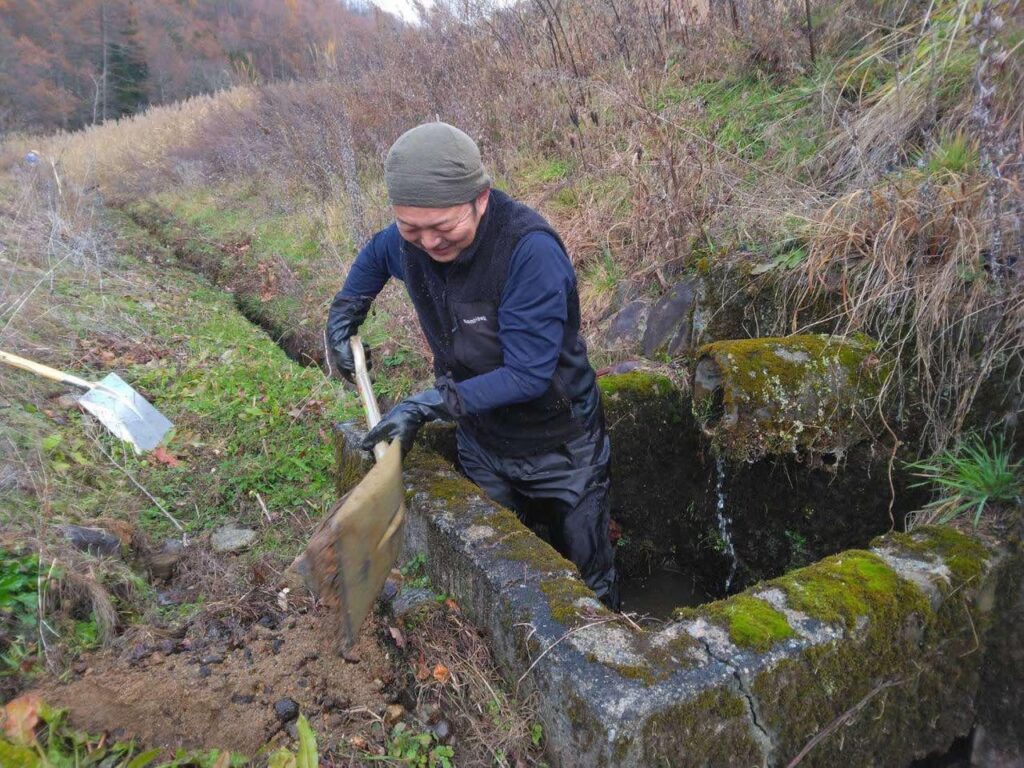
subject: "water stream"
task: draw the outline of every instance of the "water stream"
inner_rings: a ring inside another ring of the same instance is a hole
[[[723,457],[719,456],[716,460],[716,494],[717,498],[716,507],[716,512],[719,534],[722,540],[725,552],[731,560],[730,570],[725,582],[724,589],[726,594],[728,594],[737,569],[737,561],[735,548],[730,533],[731,519],[725,514],[726,496],[724,485],[726,470]]]

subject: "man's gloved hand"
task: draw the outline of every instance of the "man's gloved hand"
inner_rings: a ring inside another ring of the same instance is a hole
[[[357,332],[359,327],[364,320],[372,303],[372,298],[364,297],[343,297],[340,292],[334,299],[330,308],[326,325],[328,353],[332,367],[351,382],[355,372],[354,359],[349,341]],[[370,356],[368,348],[366,354],[368,369],[370,366]]]
[[[446,402],[446,398],[438,388],[432,388],[409,397],[394,406],[376,426],[368,432],[361,444],[363,450],[370,451],[379,442],[386,442],[398,438],[401,443],[403,456],[410,451],[419,428],[425,423],[437,420],[453,420],[457,415]]]

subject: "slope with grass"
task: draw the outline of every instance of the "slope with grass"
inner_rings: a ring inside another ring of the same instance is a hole
[[[138,456],[78,409],[68,388],[11,368],[0,369],[0,447],[3,457],[0,556],[0,687],[5,701],[30,689],[47,703],[23,697],[0,720],[28,724],[0,739],[0,762],[29,760],[43,748],[53,761],[85,765],[225,765],[283,747],[303,748],[291,723],[275,713],[285,699],[295,702],[321,739],[320,753],[347,760],[376,759],[395,749],[451,756],[415,712],[406,718],[404,742],[383,725],[385,714],[428,683],[443,706],[434,713],[477,735],[461,748],[467,757],[500,743],[510,755],[538,752],[529,732],[529,708],[506,694],[473,627],[459,616],[458,606],[439,604],[430,630],[407,629],[408,642],[423,650],[408,660],[379,638],[384,618],[367,621],[358,645],[359,664],[336,659],[330,616],[308,597],[278,592],[280,575],[334,499],[332,424],[362,416],[356,394],[327,379],[317,367],[299,365],[237,310],[236,297],[210,284],[123,214],[104,209],[94,196],[57,190],[49,177],[9,175],[0,181],[15,205],[0,218],[6,250],[4,347],[93,380],[114,369],[173,421],[175,430],[158,450]],[[63,534],[68,524],[99,528],[114,538],[113,554],[78,550]],[[420,680],[407,670],[425,660],[484,682],[471,693],[436,679]],[[211,534],[228,524],[256,532],[250,547],[236,555],[213,549]],[[446,654],[452,632],[466,632],[473,662]],[[116,742],[81,732],[114,732]],[[490,702],[501,719],[483,713]]]

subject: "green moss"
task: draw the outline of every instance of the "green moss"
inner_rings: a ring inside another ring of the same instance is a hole
[[[670,380],[664,375],[647,371],[633,371],[623,374],[604,376],[598,379],[599,388],[604,398],[613,398],[621,396],[642,397],[662,397],[671,395],[677,390]]]
[[[628,679],[641,681],[646,685],[652,685],[657,681],[657,677],[651,667],[646,665],[624,665],[610,664],[609,667],[613,669],[621,676]]]
[[[900,612],[919,611],[923,617],[931,614],[927,597],[914,585],[902,579],[877,555],[863,550],[848,550],[770,582],[771,585],[781,587],[786,593],[789,605],[807,615],[825,622],[840,624],[851,630],[860,618],[879,619],[896,610]]]
[[[593,598],[595,594],[578,579],[566,577],[559,577],[541,581],[540,588],[547,599],[551,616],[557,622],[568,627],[574,626],[582,621],[574,602],[582,598]]]
[[[723,625],[728,629],[731,639],[737,646],[765,652],[777,643],[794,636],[795,632],[789,625],[784,615],[766,602],[747,594],[741,594],[702,607],[701,612],[705,613],[711,620]]]
[[[990,554],[987,548],[978,541],[948,526],[928,526],[915,529],[912,533],[894,533],[872,540],[872,546],[883,546],[889,543],[895,543],[900,549],[917,554],[930,554],[939,556],[953,575],[955,581],[954,588],[969,582],[976,582],[982,575]]]
[[[941,747],[957,734],[967,732],[973,719],[978,670],[983,654],[977,653],[977,633],[984,633],[984,621],[963,597],[944,600],[934,612],[922,591],[900,578],[869,552],[847,552],[774,582],[785,586],[790,602],[819,618],[843,624],[849,631],[842,640],[817,644],[759,673],[752,682],[751,691],[761,704],[761,716],[766,727],[776,735],[778,755],[792,755],[843,712],[855,712],[841,731],[818,744],[808,764],[820,766],[870,764],[877,760],[879,743],[887,745],[887,763],[907,765],[916,753]]]
[[[768,453],[788,453],[800,448],[824,451],[840,449],[856,441],[863,434],[889,369],[873,356],[877,344],[863,335],[840,337],[824,335],[801,335],[724,341],[703,345],[698,351],[699,360],[713,360],[721,374],[720,404],[716,393],[699,387],[695,388],[693,409],[714,432],[713,439],[718,449],[733,458],[758,458]],[[727,416],[717,423],[710,423],[709,416],[718,411]]]
[[[667,707],[655,713],[643,725],[644,764],[661,766],[722,765],[760,765],[764,762],[761,750],[751,735],[747,706],[740,696],[722,686],[701,693],[691,700]]]

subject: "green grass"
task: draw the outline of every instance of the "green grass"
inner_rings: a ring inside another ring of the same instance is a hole
[[[943,137],[927,156],[926,168],[930,174],[948,173],[959,174],[978,168],[978,149],[962,132],[952,135]]]
[[[529,161],[524,168],[518,175],[519,181],[529,187],[557,182],[567,178],[573,169],[573,165],[569,160],[562,158],[540,158]]]
[[[1013,461],[1010,448],[1006,446],[1001,434],[987,444],[978,435],[972,435],[961,442],[958,447],[940,453],[930,459],[907,464],[914,475],[923,479],[914,487],[931,487],[937,496],[925,509],[936,522],[946,523],[963,516],[970,516],[974,525],[978,525],[982,516],[990,507],[1019,506],[1024,496],[1024,460]]]
[[[160,760],[161,749],[145,750],[134,742],[112,739],[109,734],[92,735],[72,728],[67,720],[67,711],[51,707],[37,699],[23,698],[11,704],[18,718],[8,731],[0,735],[0,765],[24,768],[61,768],[65,766],[77,768],[235,768],[250,763],[245,757],[222,750],[185,750],[179,748],[171,760]],[[315,765],[316,746],[307,723],[303,730],[300,722],[300,752],[314,760],[299,765]],[[283,762],[270,765],[288,765]]]
[[[799,78],[783,88],[763,78],[748,77],[696,84],[688,88],[687,99],[703,104],[703,114],[697,122],[699,131],[721,149],[750,161],[761,161],[776,166],[793,167],[812,156],[824,143],[826,130],[818,111],[808,108],[818,86],[813,78]]]
[[[133,257],[154,247],[146,234],[121,215],[115,223],[125,237],[116,270],[132,276],[125,289],[111,292],[78,280],[56,280],[57,302],[65,292],[74,305],[67,334],[90,340],[100,328],[108,335],[158,348],[164,354],[144,363],[118,362],[114,368],[176,425],[165,445],[179,463],[171,467],[148,454],[136,456],[117,439],[93,426],[78,410],[61,411],[51,399],[66,389],[20,372],[3,371],[12,391],[23,393],[6,409],[4,431],[20,454],[39,461],[35,492],[20,487],[0,516],[3,521],[20,528],[32,525],[42,502],[53,519],[80,522],[107,515],[132,520],[154,539],[176,533],[160,507],[138,491],[129,474],[193,534],[214,528],[229,519],[263,528],[257,549],[293,551],[298,545],[289,525],[265,524],[260,499],[278,521],[297,513],[315,516],[334,499],[331,475],[333,464],[331,423],[362,417],[357,398],[336,382],[328,382],[318,369],[295,365],[269,337],[239,314],[232,297],[190,272],[166,265],[158,269]]]

